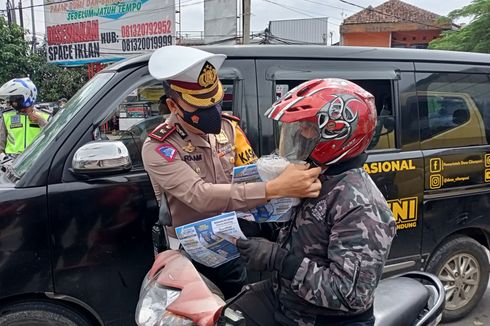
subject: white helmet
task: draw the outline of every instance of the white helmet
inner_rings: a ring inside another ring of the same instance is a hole
[[[31,106],[35,103],[37,96],[37,89],[33,82],[28,78],[23,78],[13,79],[4,84],[0,89],[0,97],[6,98],[8,101],[18,100],[21,107],[19,109],[23,108],[27,108]]]

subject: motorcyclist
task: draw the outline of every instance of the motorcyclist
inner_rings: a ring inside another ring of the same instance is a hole
[[[268,117],[281,123],[279,153],[292,160],[306,160],[324,169],[321,176],[322,188],[319,198],[304,200],[298,208],[290,226],[281,230],[277,244],[261,238],[238,239],[237,243],[240,253],[249,268],[259,271],[273,271],[273,279],[257,284],[233,305],[246,316],[248,325],[374,325],[373,294],[380,278],[396,229],[394,219],[385,199],[363,167],[366,157],[365,151],[372,139],[376,123],[376,110],[373,96],[354,83],[339,79],[318,79],[303,83],[278,100],[266,113]]]
[[[34,108],[37,96],[37,89],[33,82],[28,78],[17,78],[6,82],[0,89],[0,97],[5,98],[8,102],[10,108],[4,111],[2,115],[3,122],[0,125],[0,153],[4,153],[8,155],[16,155],[22,153],[26,147],[30,145],[39,134],[50,118],[49,114],[40,111]]]

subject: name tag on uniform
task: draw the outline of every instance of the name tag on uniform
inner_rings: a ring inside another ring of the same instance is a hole
[[[216,139],[219,144],[226,144],[230,141],[229,140],[226,134],[222,129],[221,131],[217,136],[216,134]]]
[[[183,159],[185,162],[196,161],[203,161],[202,154],[196,154],[192,155],[188,154],[190,155],[185,155],[184,154]]]
[[[10,128],[22,128],[23,126],[23,125],[20,120],[20,116],[18,115],[14,115],[13,117],[12,115],[11,121]]]

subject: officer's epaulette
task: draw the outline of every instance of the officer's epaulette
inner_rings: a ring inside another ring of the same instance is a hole
[[[151,138],[160,142],[162,142],[177,129],[177,128],[166,123],[163,123],[158,126],[150,133],[147,135]]]
[[[240,122],[240,118],[237,117],[223,112],[222,115],[222,117],[227,119],[230,120],[238,122]]]

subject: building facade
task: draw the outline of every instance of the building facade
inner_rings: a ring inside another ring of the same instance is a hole
[[[440,16],[436,14],[409,4],[399,0],[390,0],[376,7],[369,7],[345,19],[340,27],[340,45],[351,46],[399,47],[404,48],[427,48],[430,41],[439,37],[444,30],[458,28],[449,21],[442,20]]]

